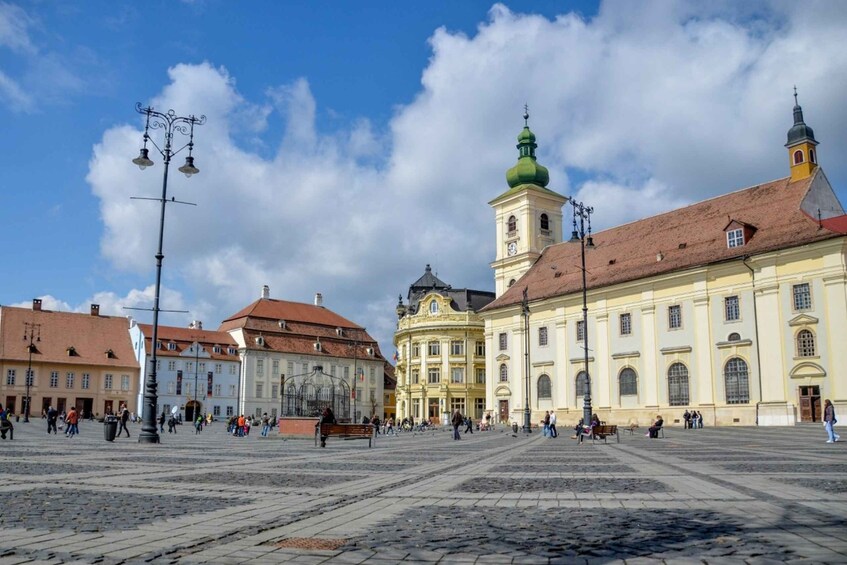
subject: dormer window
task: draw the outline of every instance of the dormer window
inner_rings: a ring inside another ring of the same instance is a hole
[[[795,165],[804,163],[803,155],[803,152],[800,150],[796,150],[793,155],[793,160]]]
[[[74,346],[69,346],[67,349],[67,355],[70,357],[78,356]]]
[[[158,341],[157,341],[156,345],[156,349],[159,350],[163,349],[162,348],[162,342]]]
[[[439,310],[438,302],[434,300],[430,303],[430,307],[429,309],[431,314],[437,314]]]
[[[366,351],[368,356],[374,356],[374,348],[370,347],[368,347]]]
[[[726,232],[727,238],[727,244],[728,248],[733,248],[743,246],[745,242],[744,237],[743,229],[736,229],[730,230]]]
[[[236,355],[237,352],[235,348],[233,347],[229,347],[227,351],[229,355]]]
[[[116,355],[115,355],[113,350],[112,349],[108,349],[105,353],[107,358],[112,359],[116,358]]]
[[[509,235],[515,234],[516,230],[516,217],[513,215],[508,218],[507,225],[507,231]]]
[[[279,320],[278,323],[279,327],[284,330],[285,329],[287,328],[285,320]]]
[[[222,348],[220,346],[216,345],[214,346],[213,347],[213,352],[217,354],[219,354],[222,352]]]
[[[171,351],[176,351],[177,349],[177,344],[172,342],[170,343],[168,343],[168,350]]]
[[[320,341],[318,340],[313,344],[316,351],[321,352],[322,350],[322,346]]]
[[[263,336],[257,336],[255,339],[255,341],[256,345],[260,346],[264,346],[265,344],[265,342]]]
[[[336,335],[340,337],[343,337],[344,333],[343,328],[339,327],[337,328],[336,329]]]

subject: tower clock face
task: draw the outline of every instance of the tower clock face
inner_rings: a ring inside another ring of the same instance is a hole
[[[517,252],[517,244],[514,242],[512,242],[508,244],[507,248],[507,252],[509,256],[514,256]]]

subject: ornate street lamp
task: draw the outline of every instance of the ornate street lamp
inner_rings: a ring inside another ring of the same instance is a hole
[[[195,125],[203,125],[207,119],[203,114],[198,118],[193,115],[186,117],[177,116],[173,110],[163,113],[156,111],[151,107],[144,108],[139,102],[136,106],[136,111],[146,116],[145,132],[143,136],[144,144],[138,157],[131,161],[143,170],[154,164],[150,159],[147,146],[148,140],[162,156],[164,165],[162,195],[160,199],[161,207],[156,265],[155,293],[153,306],[152,351],[151,369],[146,379],[143,403],[142,430],[139,435],[139,443],[160,443],[156,418],[156,412],[158,400],[157,391],[157,357],[159,304],[161,284],[161,274],[163,255],[163,240],[169,166],[172,157],[187,147],[189,152],[184,165],[177,170],[189,177],[200,172],[195,166],[192,154],[193,148],[193,133]],[[162,129],[164,134],[164,147],[160,148],[148,134],[151,129]],[[172,148],[173,137],[176,132],[189,138],[188,143],[176,150]]]
[[[594,211],[593,208],[571,199],[573,210],[573,227],[571,243],[579,242],[581,246],[583,318],[584,371],[585,375],[585,388],[583,412],[583,425],[590,425],[592,415],[591,398],[591,380],[589,372],[588,321],[587,294],[585,250],[595,248],[591,234],[591,215]]]
[[[525,351],[525,402],[523,431],[526,433],[531,433],[530,386],[530,357],[529,348],[530,344],[529,331],[529,318],[530,312],[528,304],[528,287],[524,287],[521,305],[524,321],[524,335],[525,341],[524,345]]]
[[[25,379],[26,393],[25,399],[24,422],[29,424],[29,419],[31,399],[30,389],[34,378],[32,371],[32,355],[38,349],[33,342],[40,342],[40,324],[25,322],[25,332],[22,340],[29,340],[28,350],[29,356],[28,367]]]

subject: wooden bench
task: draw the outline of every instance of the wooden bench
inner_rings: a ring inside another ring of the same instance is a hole
[[[619,434],[617,425],[600,425],[593,428],[591,436],[592,440],[595,441],[602,438],[605,444],[608,436],[615,436],[618,444],[620,441]]]
[[[372,447],[374,436],[374,426],[370,424],[320,424],[320,427],[316,426],[315,435],[315,446],[318,446],[321,436],[326,437],[340,437],[346,439],[368,439],[369,443],[369,448]]]

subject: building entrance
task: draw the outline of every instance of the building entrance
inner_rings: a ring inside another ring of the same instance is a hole
[[[802,422],[819,422],[821,419],[821,407],[820,386],[799,386],[800,404],[800,418]]]
[[[185,408],[185,421],[193,423],[196,419],[198,414],[202,414],[202,406],[200,402],[192,400],[186,403]]]
[[[499,400],[498,411],[498,417],[499,423],[504,424],[509,424],[509,400]]]

